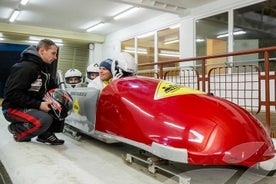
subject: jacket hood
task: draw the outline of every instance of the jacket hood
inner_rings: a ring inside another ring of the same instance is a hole
[[[22,58],[23,57],[29,54],[34,55],[40,58],[40,56],[38,52],[37,53],[37,49],[36,46],[30,46],[24,50],[21,54]]]
[[[42,59],[39,54],[37,50],[37,47],[33,45],[34,46],[30,46],[24,50],[21,54],[21,61],[24,61],[36,63],[42,66],[47,65]]]

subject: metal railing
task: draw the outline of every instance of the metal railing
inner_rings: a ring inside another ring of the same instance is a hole
[[[243,51],[217,55],[196,57],[175,60],[161,61],[154,63],[147,63],[139,64],[138,67],[152,66],[153,70],[142,71],[138,71],[138,75],[149,76],[170,81],[182,85],[205,91],[227,99],[239,105],[256,114],[263,110],[265,114],[265,124],[267,131],[272,135],[276,135],[271,130],[271,114],[276,108],[276,66],[271,64],[273,59],[270,56],[271,53],[276,51],[276,46],[270,47]],[[240,56],[249,55],[252,54],[258,54],[258,57],[255,61],[255,65],[247,61],[233,62],[233,56]],[[219,58],[224,58],[226,62],[222,63],[214,63],[210,64],[208,61]],[[166,65],[172,66],[172,64],[178,64],[178,67],[168,68]],[[259,65],[262,61],[262,72]],[[274,84],[274,88],[271,88],[271,84]],[[271,92],[273,95],[273,89],[274,91],[274,96],[271,96]],[[275,124],[275,132],[276,130],[276,121]],[[191,62],[190,66],[187,62]],[[271,109],[274,105],[274,110]]]

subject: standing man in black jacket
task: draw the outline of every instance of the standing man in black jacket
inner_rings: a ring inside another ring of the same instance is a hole
[[[47,91],[58,86],[50,75],[48,69],[50,64],[57,59],[57,47],[55,43],[48,39],[44,39],[39,42],[37,46],[31,46],[24,50],[21,55],[21,61],[13,66],[9,77],[6,82],[4,93],[4,99],[2,105],[2,110],[5,118],[12,123],[8,126],[8,130],[13,134],[15,141],[20,142],[26,142],[31,141],[32,138],[38,136],[37,141],[45,143],[49,143],[52,145],[59,145],[64,143],[64,140],[58,139],[53,132],[61,132],[64,124],[53,119],[48,113],[50,110],[49,106],[52,102],[43,101],[43,97]],[[55,124],[59,123],[62,128],[58,131]]]

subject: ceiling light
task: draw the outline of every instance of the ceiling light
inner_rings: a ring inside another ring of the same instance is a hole
[[[28,40],[28,43],[34,44],[38,44],[40,42],[37,40]],[[63,46],[63,43],[60,43],[56,42],[54,43],[58,46]]]
[[[145,48],[138,48],[136,52],[139,54],[148,54],[147,49]],[[122,51],[130,53],[135,53],[135,51],[134,47],[124,47],[126,48]]]
[[[37,40],[28,40],[28,43],[34,44],[38,44],[39,41]]]
[[[3,33],[1,31],[0,34],[0,41],[3,41],[4,40],[3,36]]]
[[[204,42],[206,40],[204,39],[199,38],[195,40],[197,41],[195,42]]]
[[[180,25],[178,24],[176,25],[170,26],[169,29],[175,29],[180,27]]]
[[[153,36],[155,32],[151,32],[144,34],[137,37],[138,38],[145,38],[151,36]]]
[[[179,59],[180,56],[178,51],[166,50],[160,50],[159,56],[160,55],[161,56],[174,57],[178,57]]]
[[[167,41],[164,42],[165,45],[169,44],[178,43],[180,41],[177,39],[173,40]]]
[[[232,34],[237,35],[246,34],[246,32],[244,31],[237,31]]]
[[[226,34],[222,34],[217,36],[217,38],[219,38],[228,37],[229,35],[227,32]]]
[[[34,40],[39,41],[43,39],[49,39],[53,41],[53,42],[62,43],[62,39],[56,38],[45,37],[35,36],[29,36],[29,40]]]
[[[104,24],[104,22],[100,22],[92,26],[85,31],[90,32],[91,32],[91,31],[96,29],[100,27]]]
[[[14,22],[18,15],[19,15],[20,11],[18,10],[14,10],[14,11],[11,16],[9,20],[10,22]]]
[[[138,9],[138,7],[132,7],[130,8],[129,8],[121,12],[115,16],[114,15],[113,19],[117,20],[125,17],[137,11]]]
[[[245,34],[247,33],[244,31],[236,31],[232,34],[234,35],[238,35]],[[227,32],[226,34],[222,34],[217,36],[217,38],[219,38],[228,37],[229,35]]]
[[[37,36],[29,36],[29,38],[28,42],[34,44],[38,44],[39,41],[43,39],[49,39],[53,41],[57,46],[62,46],[63,44],[63,40],[58,38],[41,37]]]
[[[21,0],[20,4],[22,5],[26,5],[27,4],[29,0]]]

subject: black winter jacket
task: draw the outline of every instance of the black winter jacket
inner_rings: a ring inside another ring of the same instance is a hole
[[[6,82],[4,90],[4,99],[2,105],[2,109],[13,108],[30,108],[39,109],[41,103],[46,92],[51,89],[57,87],[57,86],[53,78],[52,79],[48,70],[49,65],[44,62],[39,55],[35,46],[30,46],[22,52],[21,57],[22,55],[21,62],[12,65],[11,72]]]

